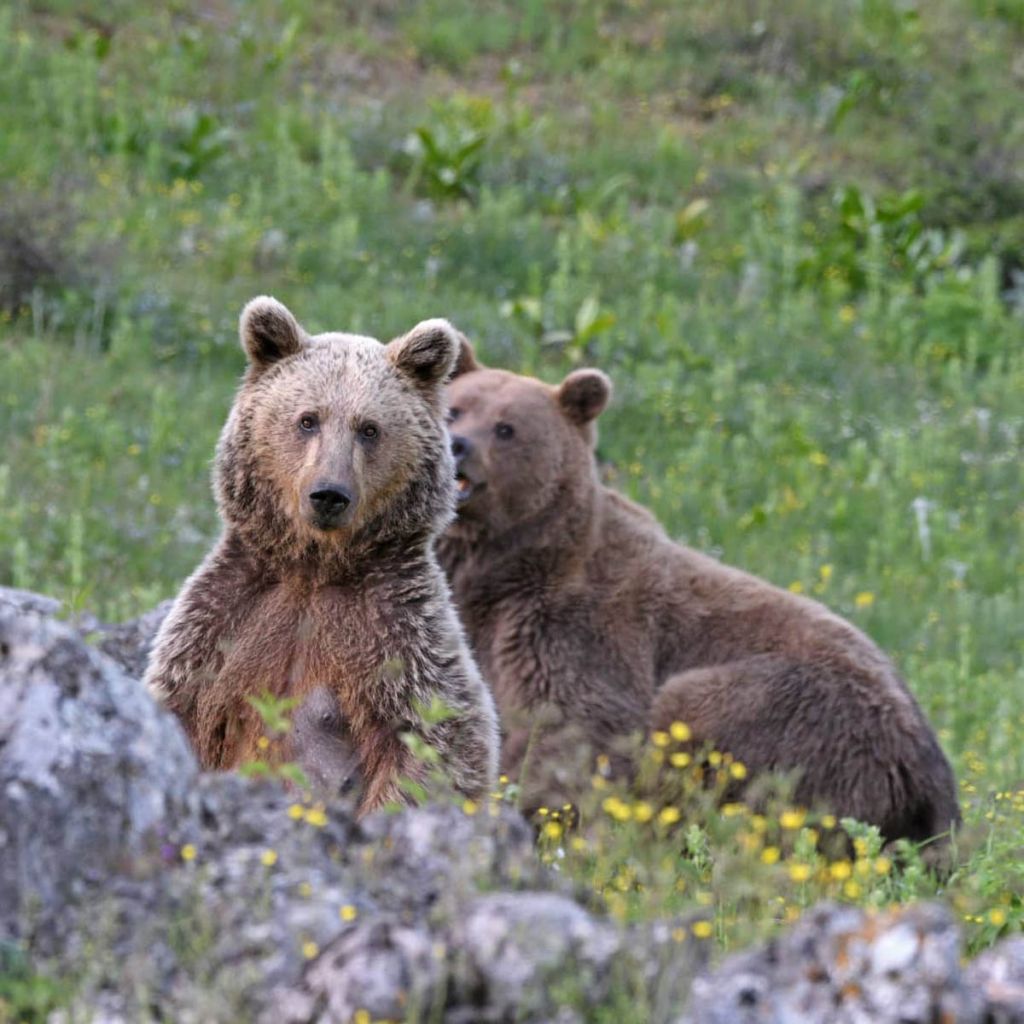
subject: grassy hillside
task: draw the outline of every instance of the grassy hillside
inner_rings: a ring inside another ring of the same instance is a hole
[[[599,445],[620,488],[651,507],[679,539],[826,602],[864,628],[893,654],[941,734],[970,802],[962,868],[949,888],[978,945],[1021,923],[1024,888],[1024,495],[1020,480],[1024,427],[1024,4],[1019,0],[627,0],[483,0],[145,3],[14,0],[0,12],[0,582],[46,591],[111,618],[130,616],[175,591],[217,532],[208,479],[210,456],[242,365],[234,325],[246,298],[272,291],[312,329],[353,329],[389,338],[425,316],[447,315],[471,336],[489,362],[554,379],[583,363],[605,368],[618,388]],[[607,850],[569,858],[622,915],[711,902],[722,942],[775,921],[822,892],[878,903],[932,891],[920,874],[878,870],[850,888],[843,869],[786,867],[814,861],[795,829],[776,864],[758,830],[712,815],[687,838],[686,883],[647,832],[630,811],[607,812]],[[783,891],[782,906],[742,907],[734,862],[760,893]]]

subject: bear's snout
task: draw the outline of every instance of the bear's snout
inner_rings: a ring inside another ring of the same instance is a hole
[[[475,452],[475,446],[469,438],[461,435],[452,435],[450,444],[456,467],[456,497],[459,504],[466,502],[481,484],[476,478],[472,470],[466,465],[467,461]]]
[[[460,435],[451,435],[451,450],[458,466],[473,450],[473,443],[467,438]]]
[[[309,494],[309,502],[312,512],[313,523],[320,529],[329,530],[342,526],[355,504],[355,497],[351,489],[340,484],[320,481]]]

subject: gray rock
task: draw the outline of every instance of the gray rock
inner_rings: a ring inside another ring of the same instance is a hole
[[[445,1018],[459,1024],[550,1020],[559,995],[581,1005],[598,1006],[607,995],[613,961],[622,948],[623,931],[606,920],[598,920],[563,895],[535,893],[490,893],[471,902],[453,927],[450,940],[456,1011]]]
[[[0,611],[0,937],[31,938],[40,948],[49,946],[72,921],[66,907],[81,903],[87,892],[117,874],[131,874],[140,858],[160,844],[159,833],[183,806],[196,780],[196,765],[178,723],[159,709],[141,687],[104,656],[86,645],[74,629],[25,606],[15,612],[7,601]]]
[[[0,587],[0,611],[5,611],[17,613],[28,612],[38,615],[55,617],[61,613],[62,607],[61,602],[56,599],[29,591],[6,587]]]
[[[535,853],[533,829],[511,807],[481,808],[471,816],[455,805],[437,804],[408,810],[400,814],[378,814],[364,824],[373,850],[367,857],[364,872],[367,882],[379,887],[382,904],[393,911],[408,910],[410,898],[418,908],[449,916],[483,888],[525,889],[530,888],[550,889],[560,881],[541,865]]]
[[[104,945],[116,951],[118,968],[93,971],[90,988],[98,993],[114,984],[123,995],[125,1009],[139,1013],[135,992],[161,993],[161,1005],[175,1007],[175,1020],[193,1013],[195,1021],[252,1019],[268,1001],[270,992],[299,980],[309,959],[343,930],[342,908],[353,908],[359,919],[376,915],[376,899],[360,879],[360,860],[351,856],[362,837],[349,806],[339,804],[307,821],[311,809],[277,783],[224,774],[201,776],[185,813],[167,835],[167,866],[160,881],[111,888],[117,923]],[[125,983],[125,963],[133,967],[132,984]],[[195,857],[185,862],[181,851],[192,846]]]
[[[119,664],[126,673],[141,680],[146,668],[153,640],[161,624],[173,605],[173,600],[166,600],[141,616],[121,624],[98,624],[96,628],[96,644],[105,654]]]
[[[1005,940],[993,948],[979,955],[966,969],[967,981],[980,992],[985,1005],[984,1024],[1024,1024],[1024,936],[1015,936]]]
[[[28,612],[52,618],[62,618],[85,639],[113,660],[130,676],[140,680],[144,673],[152,643],[159,628],[174,602],[168,599],[136,618],[120,624],[103,623],[87,612],[71,613],[56,599],[29,591],[0,586],[0,609],[16,613]]]
[[[64,1019],[125,1024],[160,1019],[192,1024],[231,1020],[292,1024],[347,1024],[363,1009],[375,1020],[430,1020],[454,1024],[516,1021],[561,1024],[612,1018],[627,997],[629,1016],[662,1024],[919,1024],[943,1019],[965,1024],[1024,1024],[1024,939],[1008,940],[961,970],[959,933],[947,909],[926,905],[873,915],[852,907],[822,905],[774,941],[707,969],[709,944],[694,939],[691,921],[662,921],[624,929],[608,919],[536,858],[532,828],[510,807],[437,804],[356,822],[350,801],[311,805],[280,784],[229,774],[199,775],[180,728],[125,671],[140,673],[164,607],[121,627],[105,627],[86,616],[59,623],[60,605],[36,594],[0,589],[0,942],[12,943],[34,970],[75,978],[75,998]]]
[[[377,918],[353,926],[337,937],[306,971],[301,988],[274,993],[270,1005],[261,1018],[265,1024],[349,1024],[360,1010],[368,1012],[373,1020],[435,1020],[444,1009],[445,989],[445,946],[433,939],[427,930],[403,925],[391,918]]]
[[[685,1021],[702,1024],[890,1024],[930,1024],[941,1019],[967,1024],[983,1021],[980,998],[964,979],[960,966],[960,936],[950,911],[939,904],[925,904],[876,915],[855,908],[823,904],[808,912],[789,932],[760,949],[728,958],[716,971],[694,982],[691,1005]]]

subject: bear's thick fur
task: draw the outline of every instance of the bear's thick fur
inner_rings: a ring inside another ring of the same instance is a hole
[[[240,334],[249,364],[217,448],[214,483],[225,531],[216,545],[184,587],[155,640],[146,680],[151,691],[179,716],[204,767],[227,769],[256,756],[263,725],[248,699],[265,693],[312,700],[307,724],[300,714],[297,736],[314,735],[322,724],[321,704],[348,728],[333,747],[320,736],[311,755],[325,779],[352,777],[345,758],[352,745],[358,753],[364,813],[399,795],[399,777],[416,774],[417,767],[399,731],[420,731],[438,751],[455,788],[477,798],[493,785],[497,756],[497,726],[492,699],[471,657],[434,552],[434,541],[454,515],[453,464],[446,433],[443,383],[458,356],[458,335],[445,320],[428,320],[386,346],[370,338],[338,332],[309,336],[284,306],[267,296],[250,301],[241,315]],[[418,709],[439,697],[452,716],[425,728]],[[308,763],[303,750],[290,754]]]
[[[953,773],[931,729],[893,665],[863,633],[822,606],[673,542],[648,512],[601,484],[594,461],[595,421],[610,397],[610,381],[598,370],[576,370],[558,387],[504,371],[480,367],[465,339],[449,392],[450,427],[459,483],[459,515],[438,546],[476,657],[496,697],[505,732],[502,769],[515,776],[530,746],[528,775],[543,762],[541,791],[531,794],[531,779],[523,779],[526,806],[575,796],[591,767],[577,764],[582,740],[593,751],[613,752],[622,735],[686,722],[696,743],[712,743],[755,771],[796,771],[796,800],[876,824],[887,838],[924,839],[944,833],[959,819]],[[551,763],[566,774],[564,793],[551,792]]]

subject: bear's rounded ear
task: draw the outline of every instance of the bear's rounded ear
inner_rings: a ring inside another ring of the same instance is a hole
[[[296,353],[302,348],[304,333],[291,312],[281,303],[269,296],[258,296],[247,303],[240,316],[240,338],[242,346],[253,366],[262,368]]]
[[[436,318],[421,322],[405,335],[390,342],[386,347],[387,354],[396,369],[420,386],[431,386],[443,382],[450,374],[455,366],[459,350],[459,333],[446,319]]]
[[[464,374],[481,369],[481,364],[477,361],[473,347],[468,338],[460,331],[456,331],[459,347],[455,365],[448,380],[452,380]]]
[[[612,386],[610,379],[601,371],[594,369],[580,369],[569,374],[557,390],[557,397],[560,408],[570,421],[578,426],[582,426],[594,420],[605,408],[611,396]]]

